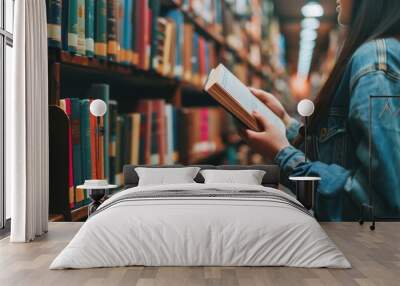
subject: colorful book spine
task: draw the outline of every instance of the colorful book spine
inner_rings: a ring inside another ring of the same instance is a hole
[[[67,51],[69,50],[68,45],[68,39],[69,23],[68,25],[69,19],[69,0],[66,0],[62,1],[62,16],[61,23],[62,21],[61,28],[62,39],[61,44],[63,50]]]
[[[157,69],[158,61],[157,55],[158,43],[158,17],[159,19],[160,9],[161,5],[160,0],[151,0],[150,4],[151,14],[151,36],[150,43],[151,41],[150,54],[150,67],[153,71]]]
[[[123,165],[129,164],[131,163],[131,159],[132,143],[133,143],[132,138],[132,118],[130,114],[124,114],[123,117],[124,117],[123,136],[122,149],[123,147],[123,157],[122,159]]]
[[[151,124],[152,122],[151,129],[151,157],[150,161],[152,165],[156,165],[161,164],[160,159],[159,149],[158,130],[158,116],[157,112],[152,112],[151,115]]]
[[[60,0],[48,0],[47,3],[47,18],[48,40],[48,45],[51,47],[61,48],[61,42],[62,34],[61,30],[62,20],[62,1]]]
[[[180,137],[180,125],[181,119],[180,112],[181,111],[176,108],[174,108],[173,111],[173,139],[174,137],[173,146],[173,161],[174,163],[179,161],[180,157],[179,159]]]
[[[150,8],[150,4],[152,0],[146,0],[145,3],[146,10],[145,17],[144,25],[145,39],[145,44],[144,57],[145,65],[144,67],[147,71],[150,67],[150,63],[151,47],[152,31],[152,27],[151,25],[153,16]]]
[[[141,115],[140,129],[139,152],[139,164],[147,164],[147,145],[146,147],[147,139],[147,129],[146,131],[148,119],[147,118],[147,114],[143,113]]]
[[[131,140],[131,157],[130,164],[136,165],[139,164],[139,158],[140,138],[140,127],[141,115],[138,113],[134,113],[130,115],[132,119]]]
[[[205,39],[204,41],[205,45],[204,46],[204,68],[205,72],[202,80],[202,84],[205,84],[208,75],[210,71],[210,60],[209,45],[207,41]]]
[[[86,43],[85,24],[86,26],[85,19],[85,0],[78,0],[78,7],[77,26],[78,30],[77,49],[77,54],[82,55],[86,55]]]
[[[82,175],[84,180],[92,178],[91,174],[91,156],[90,147],[91,149],[90,140],[90,124],[89,120],[90,116],[90,100],[86,99],[80,100],[81,110],[81,124],[80,126],[81,130],[80,135],[81,133],[81,147],[82,171]]]
[[[122,185],[123,183],[122,176],[123,178],[122,172],[123,172],[122,168],[124,163],[123,161],[124,155],[124,148],[123,150],[124,144],[124,131],[123,133],[124,127],[124,117],[122,116],[118,116],[117,119],[117,125],[116,136],[117,138],[116,143],[117,147],[116,160],[116,169],[115,173],[116,173],[115,179],[115,183],[118,185]]]
[[[156,118],[156,130],[155,128],[157,144],[158,163],[161,164],[165,164],[166,160],[166,152],[167,150],[166,145],[167,141],[166,140],[166,122],[165,105],[165,101],[161,99],[157,100],[153,100],[153,111],[156,112],[157,117]]]
[[[110,129],[109,135],[110,133],[109,140],[109,149],[108,147],[109,153],[108,157],[109,162],[108,166],[109,172],[108,178],[109,178],[111,184],[115,183],[116,166],[117,146],[117,116],[118,118],[117,109],[117,102],[113,100],[110,100],[108,105],[109,111],[109,118],[110,118],[109,122],[110,126],[109,131]]]
[[[140,113],[142,114],[141,127],[141,134],[140,136],[143,141],[140,142],[141,156],[141,164],[151,164],[151,158],[152,136],[151,138],[153,124],[152,123],[153,115],[152,117],[153,110],[152,106],[152,102],[148,100],[141,100],[136,108],[136,112]]]
[[[192,82],[193,80],[194,84],[198,84],[200,83],[199,66],[198,51],[199,53],[199,37],[198,33],[194,32],[193,37],[193,44],[192,63]]]
[[[86,56],[91,57],[95,56],[94,55],[95,47],[94,41],[95,21],[95,0],[86,0],[85,3],[85,40]]]
[[[92,159],[91,154],[90,131],[90,99],[84,99],[80,101],[81,109],[81,126],[80,124],[81,132],[81,152],[82,168],[82,172],[83,180],[92,179],[92,168],[91,163]],[[84,204],[88,203],[89,199],[87,191],[88,190],[84,190]]]
[[[197,55],[199,63],[199,67],[200,83],[202,83],[206,76],[205,59],[205,41],[203,37],[199,37],[199,44],[198,51],[198,55]]]
[[[209,117],[208,108],[201,108],[199,112],[200,114],[200,121],[199,119],[200,127],[200,140],[198,140],[202,143],[206,143],[207,144],[209,140],[209,127],[208,129],[209,123]],[[203,149],[205,150],[200,150],[203,156],[207,155],[207,148]]]
[[[183,76],[184,80],[188,81],[189,82],[191,80],[192,76],[192,63],[193,41],[193,25],[190,23],[185,23],[184,26],[184,36],[183,57],[183,70],[184,68]]]
[[[171,43],[168,55],[168,72],[167,76],[174,77],[175,77],[176,59],[176,46],[177,40],[176,42],[177,33],[176,24],[174,21],[170,20],[168,22],[171,36],[170,34]]]
[[[107,59],[107,0],[96,0],[95,5],[95,56],[101,59]]]
[[[72,98],[68,100],[70,100],[71,108],[71,115],[70,119],[72,140],[73,165],[73,171],[74,185],[75,187],[84,183],[82,175],[82,162],[81,158],[82,153],[81,146],[81,132],[80,128],[81,112],[80,100],[76,98]],[[83,190],[76,188],[75,191],[75,207],[79,207],[83,205],[84,195]]]
[[[173,155],[174,151],[174,133],[173,135],[174,122],[173,111],[174,113],[173,107],[170,103],[165,105],[166,125],[166,143],[167,141],[166,147],[167,151],[166,152],[166,164],[170,164],[168,165],[174,164],[174,159]]]
[[[68,9],[68,50],[72,53],[76,53],[78,49],[78,0],[69,0]]]
[[[150,48],[150,37],[151,29],[150,24],[151,16],[151,12],[149,8],[149,4],[148,0],[137,0],[136,17],[135,29],[136,28],[135,34],[137,38],[136,41],[138,57],[138,66],[146,71],[149,67],[150,53],[151,46]]]
[[[120,156],[121,150],[120,151],[121,133],[121,127],[122,121],[121,116],[117,115],[115,125],[115,161],[114,178],[113,180],[114,184],[119,184],[119,177],[121,161],[120,160],[121,154]]]
[[[108,110],[103,117],[103,123],[104,127],[102,135],[104,139],[100,141],[104,146],[104,150],[101,155],[101,158],[104,158],[104,175],[108,179],[110,174],[109,169],[109,158],[108,154],[109,152],[110,130],[110,113]],[[100,99],[105,102],[108,107],[110,99],[110,88],[108,84],[93,84],[90,89],[88,97],[94,99]],[[103,166],[100,161],[100,166]],[[103,174],[103,172],[99,173]]]
[[[220,34],[222,33],[222,1],[214,1],[215,16],[216,32]]]
[[[118,48],[117,35],[117,4],[117,0],[107,0],[107,56],[110,61],[116,61],[117,59]]]
[[[123,47],[120,48],[124,50],[124,60],[123,62],[127,64],[131,64],[133,59],[133,55],[132,38],[133,29],[132,25],[133,7],[133,0],[123,0],[125,1],[124,6],[125,7],[124,11],[123,24],[124,28],[123,35]]]
[[[68,166],[68,174],[69,196],[69,205],[72,210],[75,206],[74,182],[73,163],[73,151],[72,138],[72,134],[71,121],[69,125],[68,136],[68,155],[69,153],[68,159],[69,157]],[[71,107],[71,103],[70,99],[67,98],[60,101],[60,105],[61,107],[67,115],[69,119],[71,119],[72,113]]]
[[[126,53],[127,51],[124,42],[125,32],[129,26],[125,26],[125,8],[126,10],[125,4],[125,0],[117,0],[117,31],[117,45],[118,49],[117,52],[117,62],[120,63],[125,63],[126,61]]]
[[[131,0],[132,2],[131,17],[131,25],[129,25],[131,28],[131,58],[131,62],[132,64],[137,66],[139,63],[138,46],[138,42],[137,40],[138,36],[137,32],[138,32],[137,28],[138,22],[136,16],[137,18],[138,1],[140,0]]]
[[[176,27],[175,32],[176,33],[175,38],[176,44],[175,42],[175,47],[174,52],[175,50],[174,72],[174,76],[179,79],[182,78],[183,74],[183,62],[182,57],[183,51],[183,47],[184,41],[183,43],[184,27],[184,18],[183,14],[179,9],[175,9],[168,12],[167,17],[172,20],[175,24]]]
[[[212,42],[208,42],[208,70],[210,71],[211,69],[216,67],[218,63],[217,55],[214,43]]]
[[[92,179],[100,179],[100,175],[98,172],[98,158],[99,156],[97,151],[98,149],[98,145],[96,133],[97,133],[97,121],[96,117],[91,114],[89,114],[90,135],[90,143],[91,163],[91,175]]]

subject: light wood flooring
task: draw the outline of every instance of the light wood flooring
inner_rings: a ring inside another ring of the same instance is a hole
[[[80,227],[82,223],[50,223],[49,233],[30,244],[10,244],[7,237],[0,241],[0,286],[35,285],[73,286],[78,285],[126,285],[149,286],[162,285],[171,286],[190,285],[203,286],[222,285],[231,286],[296,285],[380,285],[385,286],[400,285],[400,223],[390,223],[377,223],[377,228],[375,232],[370,231],[368,225],[360,226],[356,223],[324,223],[323,227],[344,253],[352,264],[353,268],[348,270],[322,269],[305,269],[277,267],[134,267],[102,269],[49,271],[48,266],[54,258],[70,240]]]

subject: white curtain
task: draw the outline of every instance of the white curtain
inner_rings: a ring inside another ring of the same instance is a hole
[[[12,205],[11,214],[11,233],[10,242],[27,242],[32,240],[46,232],[48,228],[48,85],[48,62],[47,49],[46,6],[44,0],[16,0],[15,5],[14,32],[14,46],[13,50],[14,56],[13,88],[14,94],[6,99],[6,187],[10,188]]]

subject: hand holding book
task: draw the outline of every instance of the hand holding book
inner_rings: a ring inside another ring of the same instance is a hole
[[[279,152],[290,145],[286,137],[277,126],[269,122],[264,116],[257,112],[254,112],[253,115],[257,121],[260,131],[256,131],[249,129],[244,129],[239,131],[239,133],[252,149],[261,155],[268,160],[273,160]]]
[[[278,117],[282,120],[286,127],[288,126],[293,119],[290,116],[279,100],[272,94],[262,90],[255,88],[249,87],[250,91],[263,103]]]
[[[255,118],[252,113],[256,111],[263,115],[266,119],[277,127],[285,135],[285,125],[280,117],[275,114],[270,108],[251,92],[249,88],[246,86],[233,74],[223,65],[219,64],[216,68],[211,71],[207,80],[205,87],[205,91],[207,92],[215,99],[229,112],[246,126],[255,131],[260,131],[259,127]],[[280,108],[274,108],[277,110]]]
[[[286,127],[292,119],[290,117],[282,105],[273,95],[258,89],[249,88],[246,86],[221,64],[217,68],[211,71],[205,86],[205,90],[213,97],[229,112],[237,119],[241,122],[243,127],[239,127],[239,133],[248,143],[253,149],[269,159],[273,159],[279,151],[290,145],[286,137]]]
[[[243,127],[243,124],[237,125],[240,136],[246,141],[253,150],[259,153],[269,160],[273,160],[275,157],[281,150],[290,145],[287,139],[275,126],[271,124],[260,114],[256,112],[252,115],[256,118],[262,132],[257,132]],[[284,122],[286,127],[293,120],[280,102],[275,96],[260,89],[250,88],[252,93]]]

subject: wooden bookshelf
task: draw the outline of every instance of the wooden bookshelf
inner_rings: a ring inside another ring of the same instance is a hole
[[[208,24],[200,17],[199,17],[192,12],[185,9],[178,1],[174,0],[165,0],[164,5],[176,8],[181,10],[187,20],[192,23],[199,32],[204,36],[213,41],[218,45],[223,48],[233,53],[240,62],[245,63],[249,67],[251,71],[255,72],[257,75],[267,79],[268,75],[264,73],[261,66],[257,66],[252,63],[248,58],[245,51],[239,50],[226,42],[224,36],[216,32],[214,25]],[[257,43],[261,46],[261,42],[257,39],[256,39],[251,35],[247,33],[248,38],[252,41]],[[230,9],[230,5],[226,6]]]
[[[157,85],[166,86],[173,86],[178,84],[177,80],[175,79],[163,76],[154,71],[148,70],[143,70],[133,66],[129,66],[107,61],[98,60],[97,58],[89,58],[85,56],[74,55],[66,51],[55,49],[49,49],[49,59],[50,63],[57,63],[71,68],[75,68],[77,74],[91,73],[95,78],[96,75],[106,75],[109,77],[117,77],[121,80],[129,81],[133,84],[139,84],[145,86],[146,84],[153,85],[157,81]]]
[[[65,218],[64,217],[62,214],[51,214],[53,215],[49,215],[49,221],[52,222],[60,222],[64,221]]]
[[[187,81],[164,76],[152,70],[144,70],[134,66],[128,66],[113,62],[99,60],[96,58],[89,58],[85,56],[75,55],[63,50],[55,49],[49,49],[49,63],[59,63],[63,65],[73,66],[92,71],[90,72],[105,73],[117,76],[121,76],[130,81],[140,81],[141,84],[148,83],[153,84],[156,80],[158,85],[181,85],[184,87],[203,92],[203,87]],[[249,66],[252,71],[266,80],[269,78],[263,72],[261,68],[256,66],[249,61],[244,53],[241,52],[226,44],[224,46],[233,53],[242,62]]]
[[[206,23],[203,19],[188,11],[184,9],[180,8],[182,12],[188,21],[192,23],[198,31],[199,31],[209,39],[215,42],[219,45],[222,46],[226,46],[226,43],[224,38],[222,35],[215,32],[215,27],[212,25]]]
[[[74,96],[79,97],[78,93],[69,93],[64,90],[69,85],[87,85],[91,82],[106,83],[120,90],[126,87],[131,89],[150,90],[157,90],[155,98],[163,98],[177,108],[188,107],[213,107],[218,104],[210,96],[206,95],[201,85],[181,79],[162,75],[154,70],[145,70],[136,66],[123,64],[105,60],[76,55],[58,48],[49,48],[49,105],[59,105],[60,99]],[[191,11],[186,10],[177,0],[162,0],[163,7],[175,8],[181,11],[186,22],[191,23],[198,34],[215,44],[217,52],[226,51],[233,56],[234,61],[245,66],[252,75],[256,75],[265,82],[269,82],[270,77],[263,72],[263,67],[255,65],[250,61],[246,51],[237,49],[228,43],[216,25],[208,23],[203,19]],[[185,164],[202,164],[221,161],[228,150],[227,146],[239,144],[239,142],[229,142],[213,152],[203,156],[179,162]],[[75,221],[82,221],[88,216],[88,205],[70,211],[68,202],[64,202],[62,215],[52,215],[52,219],[57,221],[65,219]],[[127,94],[123,99],[123,103],[130,103],[142,98],[139,91],[133,95]]]
[[[72,210],[71,211],[71,217],[72,221],[81,221],[87,218],[88,216],[88,205],[86,205],[79,208]]]

